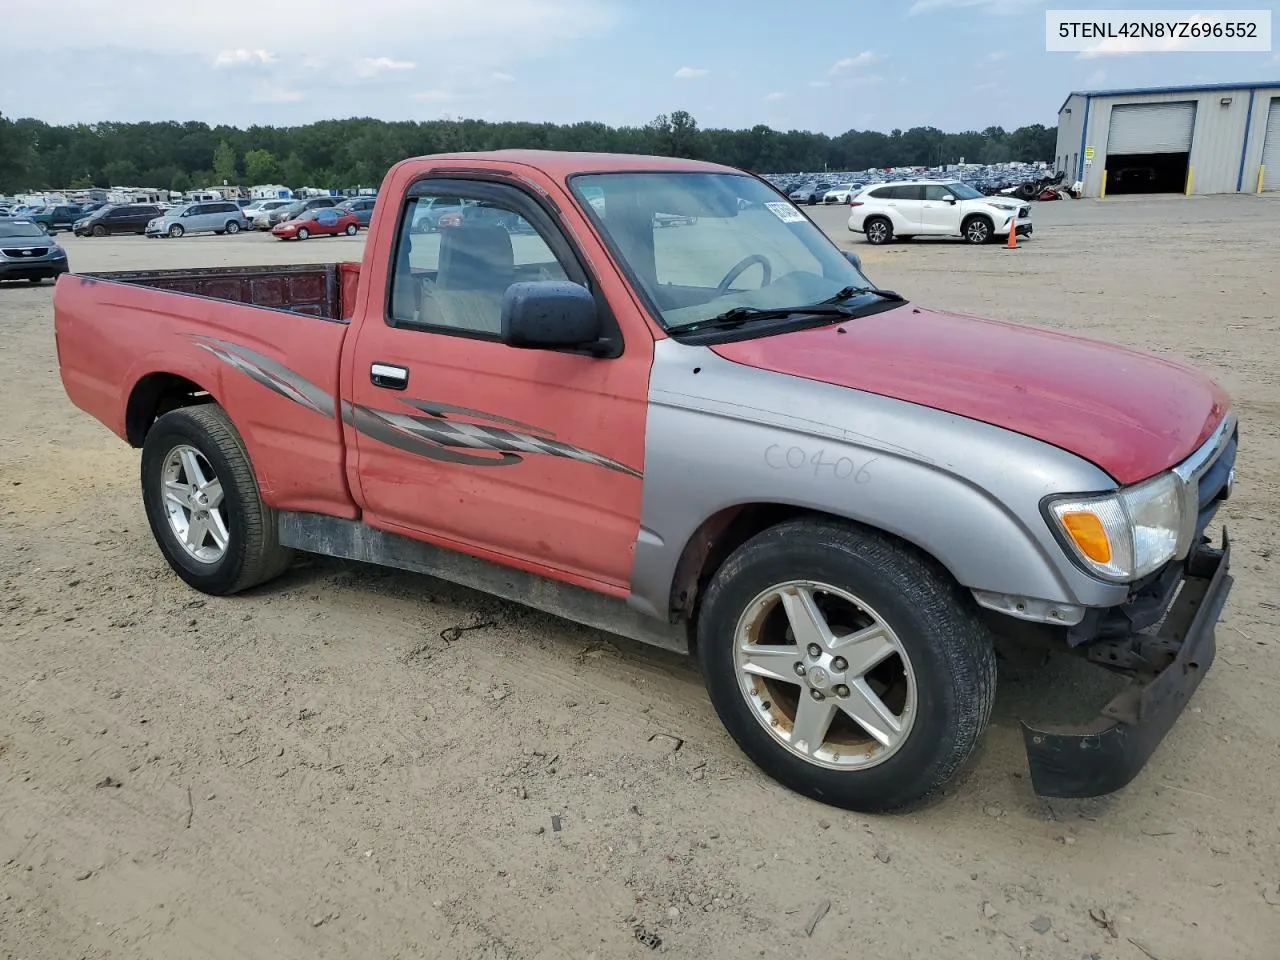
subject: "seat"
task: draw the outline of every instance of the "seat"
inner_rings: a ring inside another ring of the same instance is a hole
[[[424,288],[419,315],[422,323],[492,333],[499,333],[502,298],[515,277],[514,252],[509,233],[504,227],[488,224],[464,222],[441,231],[436,282]]]

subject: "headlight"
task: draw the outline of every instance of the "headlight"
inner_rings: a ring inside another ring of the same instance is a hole
[[[1085,568],[1102,578],[1122,582],[1136,580],[1159,568],[1176,555],[1182,521],[1182,499],[1179,481],[1175,475],[1167,473],[1145,482],[1102,497],[1057,499],[1049,503],[1048,510],[1063,537]]]

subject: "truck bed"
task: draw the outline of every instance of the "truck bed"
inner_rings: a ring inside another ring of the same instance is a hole
[[[360,264],[353,262],[336,263],[199,268],[164,270],[81,273],[76,275],[106,281],[131,284],[195,296],[302,314],[337,321],[348,321],[352,314]]]

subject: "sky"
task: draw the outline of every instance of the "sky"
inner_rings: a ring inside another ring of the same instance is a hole
[[[1069,90],[1280,79],[1280,46],[1267,53],[1169,52],[1097,56],[1045,51],[1046,8],[1197,8],[1205,4],[1026,0],[691,0],[24,0],[0,0],[6,47],[0,58],[0,112],[11,118],[31,116],[53,123],[197,119],[211,123],[292,125],[350,116],[422,120],[448,118],[642,124],[661,113],[687,109],[702,127],[769,126],[827,132],[933,125],[948,131],[1056,123],[1056,111]],[[1280,33],[1280,2],[1244,3],[1240,6],[1272,11],[1273,29]]]

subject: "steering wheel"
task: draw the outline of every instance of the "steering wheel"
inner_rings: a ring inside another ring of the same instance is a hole
[[[772,270],[770,260],[761,254],[753,254],[746,257],[729,270],[717,287],[717,293],[722,296],[727,294],[732,283],[748,269],[755,264],[760,264],[763,269],[763,279],[760,287],[768,286],[772,278]]]

